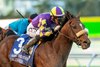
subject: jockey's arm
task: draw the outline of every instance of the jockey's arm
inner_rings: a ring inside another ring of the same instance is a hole
[[[53,33],[50,27],[47,27],[47,24],[45,19],[43,19],[42,21],[41,19],[41,24],[39,24],[40,36],[40,37],[49,36],[52,34],[53,34]]]
[[[59,25],[57,25],[54,29],[55,32],[59,30],[61,26]]]

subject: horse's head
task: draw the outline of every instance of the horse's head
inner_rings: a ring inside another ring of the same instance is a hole
[[[67,23],[66,21],[66,25],[65,23],[64,25],[61,30],[61,31],[65,37],[66,37],[72,41],[73,41],[78,45],[82,47],[84,49],[88,48],[89,47],[91,42],[90,41],[88,37],[88,33],[86,28],[85,27],[81,22],[78,17],[76,17],[72,15],[70,13],[66,16],[69,16],[67,18],[69,19]]]

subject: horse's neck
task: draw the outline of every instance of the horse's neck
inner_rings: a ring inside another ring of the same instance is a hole
[[[72,46],[72,41],[65,37],[64,35],[60,34],[59,33],[58,37],[57,37],[52,45],[53,45],[54,49],[58,55],[64,57],[62,58],[66,57],[66,60],[68,56]]]

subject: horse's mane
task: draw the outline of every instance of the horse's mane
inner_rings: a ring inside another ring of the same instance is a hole
[[[60,31],[61,29],[65,24],[66,23],[71,19],[76,17],[73,15],[68,11],[67,12],[66,10],[65,15],[61,23],[61,26]]]
[[[68,20],[74,18],[76,17],[68,11],[65,12],[65,16]]]

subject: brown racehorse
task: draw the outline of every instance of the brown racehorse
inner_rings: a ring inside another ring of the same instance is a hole
[[[67,23],[67,20],[65,24],[63,24],[63,26],[59,32],[60,33],[56,36],[57,37],[52,39],[54,40],[48,41],[45,43],[43,43],[40,45],[39,46],[36,50],[35,52],[34,61],[35,67],[66,67],[67,63],[66,64],[71,48],[74,41],[77,45],[81,46],[82,49],[86,49],[89,48],[90,44],[90,39],[89,41],[88,35],[86,31],[84,26],[83,25],[80,21],[79,18],[75,17],[69,13],[67,18],[69,19]],[[9,57],[9,54],[11,49],[14,42],[18,37],[14,35],[10,36],[9,36],[3,40],[0,44],[0,56],[2,53],[2,57],[3,55],[6,64],[3,63],[4,61],[1,61],[4,59],[0,58],[0,61],[2,65],[2,67],[8,64],[12,67],[25,67],[25,66],[20,64],[16,62],[10,61],[8,57]]]

